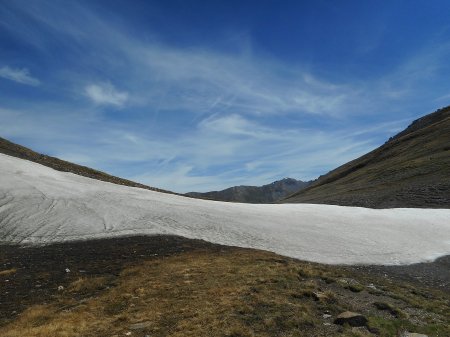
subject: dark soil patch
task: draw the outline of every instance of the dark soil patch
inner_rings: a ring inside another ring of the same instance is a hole
[[[437,259],[431,263],[420,263],[402,266],[364,266],[350,267],[351,269],[355,269],[362,272],[395,280],[401,280],[413,283],[417,283],[431,287],[436,288],[446,289],[450,291],[450,255],[448,255]]]
[[[50,300],[56,296],[59,286],[67,287],[67,285],[81,277],[100,276],[107,276],[112,282],[124,268],[142,261],[197,250],[207,250],[213,252],[232,248],[213,244],[200,240],[193,240],[175,236],[135,236],[129,237],[62,243],[38,247],[22,247],[15,245],[8,245],[0,246],[0,270],[6,270],[17,269],[14,273],[0,276],[0,324],[14,317],[32,304],[40,304]]]

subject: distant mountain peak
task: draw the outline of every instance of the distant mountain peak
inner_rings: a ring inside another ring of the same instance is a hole
[[[221,201],[249,203],[271,203],[279,200],[308,186],[310,182],[305,182],[287,177],[268,184],[260,186],[249,186],[245,185],[235,186],[219,191],[203,192],[205,193],[195,192],[191,192],[184,194],[191,197]]]

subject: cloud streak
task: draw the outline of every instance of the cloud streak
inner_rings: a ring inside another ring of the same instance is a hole
[[[100,84],[90,84],[85,87],[85,92],[86,96],[92,100],[95,104],[102,105],[110,105],[120,107],[124,106],[124,105],[128,99],[128,93],[119,91],[110,83],[104,83]]]
[[[40,81],[37,79],[31,76],[29,70],[25,68],[19,69],[12,68],[8,66],[3,66],[5,67],[0,68],[0,77],[13,81],[18,83],[32,86],[36,86],[40,85]]]

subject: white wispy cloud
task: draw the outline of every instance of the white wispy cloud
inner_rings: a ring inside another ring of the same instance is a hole
[[[86,116],[84,111],[65,111],[60,117],[64,107],[45,105],[33,109],[33,114],[26,110],[0,109],[0,133],[3,137],[22,142],[26,145],[31,142],[38,151],[44,147],[46,153],[158,187],[174,190],[178,192],[203,191],[226,188],[232,185],[250,184],[259,185],[287,176],[305,179],[312,179],[343,163],[365,153],[378,145],[378,140],[373,138],[372,129],[368,129],[365,137],[361,137],[362,130],[355,131],[353,127],[326,132],[310,129],[286,128],[281,131],[277,128],[263,125],[256,120],[237,115],[209,117],[199,122],[195,128],[170,139],[162,138],[157,134],[134,130],[128,125],[105,120],[100,116]],[[397,126],[406,127],[407,121],[400,121]],[[72,123],[64,123],[69,117]]]
[[[105,18],[79,2],[67,2],[64,12],[50,0],[27,6],[18,0],[15,11],[25,11],[31,20],[22,21],[11,15],[12,24],[1,26],[43,54],[48,53],[47,44],[57,42],[71,52],[63,71],[55,72],[54,78],[59,81],[61,92],[68,90],[72,99],[55,106],[44,102],[24,104],[22,109],[0,107],[0,134],[15,140],[29,140],[30,145],[39,144],[50,154],[159,187],[181,192],[219,189],[241,184],[262,184],[287,176],[304,179],[310,179],[371,150],[404,127],[417,115],[432,111],[436,96],[443,102],[448,96],[448,86],[433,92],[429,105],[425,105],[423,83],[434,80],[446,65],[449,52],[448,46],[428,46],[387,73],[363,80],[337,78],[330,79],[316,69],[295,63],[290,64],[254,53],[247,40],[244,48],[236,47],[233,53],[200,46],[182,47],[165,43],[150,34],[144,39],[128,33],[110,17]],[[107,111],[111,108],[126,112],[127,119],[110,120]],[[90,100],[79,100],[80,93]],[[46,34],[38,33],[42,25]]]
[[[448,102],[450,101],[450,93],[448,94],[446,94],[436,98],[435,101]]]
[[[72,51],[77,62],[84,63],[84,68],[101,67],[106,72],[111,73],[123,83],[132,94],[133,103],[163,111],[182,110],[197,114],[204,114],[233,111],[237,113],[258,115],[271,114],[312,114],[335,115],[351,113],[359,96],[359,89],[346,83],[332,83],[297,65],[287,65],[273,59],[259,57],[253,54],[246,40],[243,47],[229,53],[201,47],[177,47],[165,44],[154,38],[143,40],[128,34],[117,26],[75,2],[71,3],[67,11],[60,11],[51,1],[42,1],[39,6],[21,6],[20,10],[25,12],[41,25],[58,36],[64,37],[57,40]],[[96,103],[120,106],[132,98],[125,93],[101,85],[96,84],[83,89]],[[15,34],[34,44],[39,40],[38,49],[46,45],[41,36],[21,22],[14,22]],[[67,80],[81,77],[80,73],[72,74],[67,70]],[[72,19],[75,12],[78,20]],[[87,56],[92,53],[96,58]]]
[[[346,84],[336,84],[320,79],[303,69],[280,64],[275,61],[258,58],[246,52],[242,54],[226,54],[203,49],[190,49],[174,48],[159,44],[143,45],[137,42],[127,50],[133,64],[138,65],[145,77],[138,79],[146,84],[145,88],[156,89],[141,95],[146,97],[148,103],[158,103],[161,109],[183,109],[200,113],[220,112],[232,110],[239,113],[260,115],[267,114],[285,114],[298,113],[331,115],[348,112],[351,105],[358,95],[358,90]],[[159,97],[171,97],[162,102]]]
[[[31,76],[29,70],[25,68],[19,69],[12,68],[8,66],[3,66],[5,67],[0,68],[0,77],[17,82],[22,84],[34,86],[38,86],[41,82],[39,80]]]
[[[242,116],[237,114],[225,115],[218,114],[206,118],[199,123],[199,128],[207,132],[212,132],[216,134],[221,134],[229,136],[239,136],[258,137],[263,131],[260,127],[250,122]]]
[[[118,91],[109,93],[107,88],[90,87],[91,95],[101,104],[121,106],[126,102],[147,107],[152,113],[166,111],[180,110],[199,115],[232,112],[242,114],[264,115],[269,114],[303,114],[326,115],[335,117],[360,115],[363,109],[365,114],[378,113],[380,109],[388,109],[390,102],[413,97],[421,80],[433,75],[449,54],[448,46],[443,45],[438,48],[428,46],[406,60],[390,73],[368,81],[347,80],[331,81],[318,75],[314,69],[295,64],[286,64],[274,59],[255,55],[246,40],[242,48],[234,52],[225,52],[202,47],[177,47],[162,43],[149,32],[143,40],[124,31],[123,26],[116,24],[113,17],[108,20],[78,3],[70,3],[68,11],[62,11],[50,1],[42,1],[39,6],[19,6],[34,20],[61,37],[57,40],[79,56],[76,60],[83,63],[85,69],[102,67],[103,73],[113,73],[132,95]],[[43,38],[27,25],[14,22],[15,34],[31,42]],[[68,72],[66,80],[83,76]],[[45,40],[38,43],[45,46]],[[75,12],[77,20],[72,19]],[[96,57],[85,57],[90,54]]]
[[[90,98],[95,104],[104,105],[111,105],[121,107],[127,102],[128,98],[128,93],[126,92],[119,91],[110,83],[103,83],[99,84],[92,84],[85,86],[85,92],[86,96]]]

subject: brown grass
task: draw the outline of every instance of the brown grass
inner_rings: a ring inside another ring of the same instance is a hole
[[[74,293],[78,293],[85,294],[90,293],[101,290],[105,288],[108,281],[106,277],[83,277],[79,278],[70,284],[67,290],[70,292]]]
[[[354,305],[348,298],[352,296],[374,296],[365,291],[354,293],[335,282],[326,282],[323,278],[335,280],[343,274],[340,268],[307,263],[279,257],[272,253],[237,249],[224,252],[191,252],[144,262],[137,266],[125,268],[114,284],[104,277],[79,278],[63,291],[55,293],[56,300],[47,304],[31,306],[10,324],[0,328],[0,336],[8,337],[37,336],[123,336],[130,331],[132,336],[229,336],[369,336],[368,330],[357,330],[332,324],[324,325],[323,312],[331,313],[334,317],[342,311],[355,309]],[[384,325],[387,329],[402,328],[401,323],[392,327],[391,318],[383,318],[384,312],[377,314],[372,301],[367,315],[375,315],[377,319],[373,321],[382,336],[390,336],[382,331]],[[437,329],[444,335],[447,331],[441,314],[436,313],[442,325]],[[137,323],[144,323],[141,328],[132,327]]]
[[[13,269],[4,270],[0,271],[0,276],[6,276],[11,275],[17,272],[17,269],[15,268],[11,268]]]

